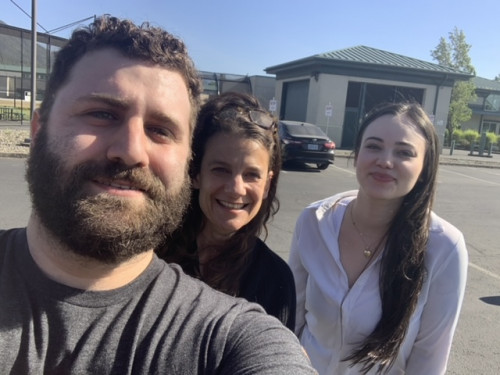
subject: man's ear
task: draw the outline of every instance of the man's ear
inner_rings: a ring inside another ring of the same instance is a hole
[[[38,109],[37,109],[33,111],[33,115],[30,124],[30,135],[31,139],[30,140],[30,144],[33,145],[36,140],[37,135],[42,125],[40,121],[40,114]]]

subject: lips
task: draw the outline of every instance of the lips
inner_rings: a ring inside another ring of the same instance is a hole
[[[217,200],[218,203],[222,206],[226,208],[233,209],[243,209],[243,208],[248,205],[245,203],[234,203],[226,201],[221,200]]]
[[[382,182],[390,182],[395,180],[395,178],[388,174],[382,173],[373,173],[371,174],[374,180]]]
[[[122,180],[111,180],[99,179],[95,179],[94,181],[99,184],[122,190],[144,191],[144,189],[142,189],[136,186],[130,182]]]

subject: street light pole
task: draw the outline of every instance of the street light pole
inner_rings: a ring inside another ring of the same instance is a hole
[[[37,33],[36,29],[37,17],[37,0],[32,0],[32,4],[31,27],[32,36],[31,55],[31,86],[30,109],[30,119],[32,119],[33,113],[36,107],[36,82],[37,74],[36,70],[37,54]],[[22,113],[21,116],[22,119]]]

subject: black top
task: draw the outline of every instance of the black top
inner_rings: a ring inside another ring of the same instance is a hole
[[[293,331],[295,327],[296,297],[295,287],[293,275],[288,265],[282,258],[272,251],[269,248],[262,240],[257,239],[254,249],[251,263],[241,281],[240,293],[237,297],[243,297],[249,301],[258,303],[263,306],[267,313],[278,318],[284,325]]]

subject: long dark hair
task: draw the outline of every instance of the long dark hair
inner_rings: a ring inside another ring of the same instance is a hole
[[[439,160],[439,145],[435,127],[419,104],[415,103],[391,103],[380,105],[367,114],[361,125],[355,141],[354,155],[356,159],[359,152],[364,131],[374,120],[385,115],[404,116],[421,132],[426,141],[426,150],[422,172],[412,190],[405,196],[401,205],[392,221],[387,234],[387,241],[380,272],[380,288],[382,303],[382,315],[374,330],[346,360],[361,364],[364,375],[376,365],[379,373],[389,370],[393,364],[406,335],[411,317],[415,310],[426,274],[424,260],[429,234],[430,216],[436,189],[436,178]]]
[[[265,129],[255,123],[250,119],[248,110],[256,110],[266,112],[261,106],[256,98],[247,94],[229,92],[212,98],[203,105],[199,114],[192,145],[193,157],[190,167],[190,175],[192,179],[200,173],[201,165],[205,152],[206,145],[210,138],[219,133],[235,134],[243,138],[253,140],[263,145],[270,155],[269,169],[273,172],[267,197],[263,200],[262,205],[256,216],[250,222],[240,229],[223,244],[215,249],[217,255],[204,265],[202,276],[200,272],[198,256],[196,246],[196,239],[206,223],[198,201],[199,191],[193,188],[191,199],[191,203],[182,225],[173,235],[164,247],[158,251],[159,256],[169,262],[174,262],[180,264],[186,273],[198,277],[214,288],[232,295],[239,295],[240,280],[248,267],[252,250],[259,235],[264,231],[264,236],[268,237],[266,224],[272,216],[276,214],[279,208],[279,202],[276,195],[279,174],[281,167],[281,155],[277,135],[275,118],[273,125],[270,129]]]

